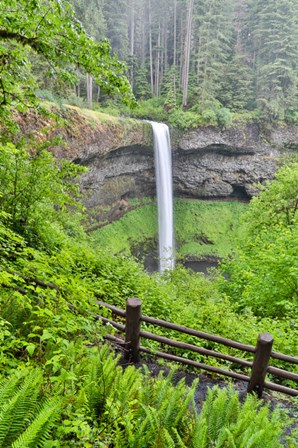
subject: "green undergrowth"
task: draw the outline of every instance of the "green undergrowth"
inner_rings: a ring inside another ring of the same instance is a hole
[[[235,245],[235,239],[237,239],[240,216],[247,209],[247,204],[236,202],[212,202],[181,199],[174,199],[174,222],[177,258],[213,256],[224,257],[231,253]],[[107,248],[114,253],[131,253],[131,247],[151,240],[157,241],[158,237],[156,204],[142,206],[129,212],[120,219],[91,233],[95,245]]]
[[[113,254],[120,253],[130,254],[131,245],[153,238],[157,240],[158,229],[157,226],[157,210],[156,205],[152,204],[144,205],[130,211],[121,218],[93,232],[92,233],[92,239],[95,245],[95,246],[102,247],[111,250]]]
[[[199,384],[197,380],[188,388],[183,379],[174,385],[173,381],[175,369],[166,377],[161,370],[157,377],[152,377],[145,366],[141,371],[130,365],[123,369],[118,364],[118,359],[107,346],[80,349],[80,362],[73,365],[70,373],[58,382],[51,381],[37,368],[26,368],[21,371],[16,371],[0,383],[0,445],[15,448],[68,448],[72,447],[89,448],[172,448],[209,448],[216,447],[263,448],[282,447],[281,441],[283,437],[289,448],[295,447],[295,435],[285,436],[286,427],[292,422],[282,410],[269,411],[268,406],[262,406],[255,396],[248,396],[243,404],[232,387],[222,390],[217,387],[208,390],[206,399],[202,404],[202,408],[199,412],[195,401],[195,394]]]
[[[82,211],[79,205],[76,186],[73,182],[78,170],[70,164],[58,163],[42,148],[35,154],[26,151],[21,142],[19,147],[11,145],[0,146],[1,163],[5,169],[1,175],[0,220],[0,379],[9,388],[0,401],[0,421],[4,424],[0,438],[10,437],[7,446],[29,448],[113,447],[167,447],[186,446],[201,448],[199,440],[206,440],[205,446],[265,447],[264,435],[269,441],[274,431],[269,424],[258,440],[251,439],[267,419],[265,411],[260,411],[260,420],[254,430],[249,429],[243,442],[237,421],[222,420],[227,401],[225,395],[219,399],[218,412],[208,423],[207,414],[198,426],[196,412],[189,414],[193,390],[186,390],[182,384],[174,390],[167,380],[161,378],[156,384],[148,378],[144,380],[132,367],[123,373],[106,352],[99,352],[106,334],[115,332],[111,325],[103,326],[100,316],[111,317],[111,313],[97,303],[102,301],[124,308],[128,298],[137,297],[141,298],[143,314],[254,345],[259,333],[270,332],[274,337],[274,349],[290,355],[297,354],[298,327],[296,321],[285,314],[281,317],[257,316],[247,307],[240,310],[227,294],[219,290],[216,278],[206,279],[202,276],[179,267],[170,272],[149,276],[133,258],[125,254],[115,254],[104,242],[96,245],[84,232],[80,224]],[[231,363],[208,359],[185,350],[171,349],[172,353],[232,370],[236,368]],[[19,394],[25,387],[25,396],[30,398],[30,384],[24,380],[30,373],[38,379],[30,413],[25,419],[26,404]],[[238,356],[247,356],[214,343],[199,341],[202,346]],[[178,338],[172,330],[154,328],[154,332],[173,338]],[[143,338],[142,343],[154,351],[159,348],[155,343]],[[217,416],[221,415],[212,438],[207,437]],[[10,434],[12,418],[22,418],[16,425],[17,430]],[[191,343],[199,343],[191,336],[181,335],[179,339]],[[153,224],[151,211],[147,216],[147,230]],[[191,226],[185,215],[184,227],[191,233]],[[140,229],[145,228],[143,216],[138,225]],[[241,415],[241,409],[235,405],[235,415]],[[152,326],[144,324],[142,329],[152,331]],[[207,213],[211,214],[207,203],[203,203]],[[6,383],[9,378],[16,378],[14,383]],[[44,431],[36,442],[38,430]],[[205,238],[215,238],[211,231]],[[215,403],[218,397],[216,393],[211,400]],[[224,224],[219,220],[218,228]],[[51,436],[53,441],[45,442]]]
[[[235,240],[238,236],[239,223],[241,215],[247,208],[247,204],[238,202],[215,202],[203,201],[183,200],[179,199],[175,201],[175,228],[178,257],[212,255],[222,257],[229,255],[235,248]]]
[[[92,344],[102,339],[105,332],[112,329],[104,329],[98,320],[93,319],[91,313],[107,314],[104,309],[100,310],[96,301],[100,300],[124,308],[127,299],[135,296],[143,300],[143,314],[163,319],[200,330],[224,336],[241,342],[255,345],[258,334],[267,331],[273,333],[275,349],[288,354],[295,353],[298,330],[295,322],[286,318],[282,319],[257,318],[248,310],[237,314],[235,307],[224,294],[219,294],[216,282],[206,279],[201,275],[178,268],[161,276],[157,274],[149,276],[137,262],[125,256],[114,256],[108,251],[98,248],[92,249],[88,240],[79,242],[68,237],[59,250],[49,253],[29,247],[24,239],[2,225],[1,230],[2,249],[0,254],[2,267],[0,272],[1,292],[1,324],[4,333],[0,362],[6,369],[13,368],[20,363],[35,362],[43,363],[48,371],[60,374],[66,367],[64,366],[67,350],[72,348],[76,340]],[[159,332],[170,337],[178,337],[172,331],[160,328]],[[155,350],[157,345],[144,339],[144,343]],[[203,346],[219,348],[214,344],[201,341]],[[191,336],[182,336],[186,342],[195,342]],[[218,365],[218,361],[209,359],[208,362]],[[195,356],[189,352],[185,352],[183,356]],[[228,348],[220,347],[226,353]],[[200,360],[201,356],[196,354],[196,359]]]

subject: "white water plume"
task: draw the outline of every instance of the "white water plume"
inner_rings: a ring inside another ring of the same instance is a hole
[[[172,158],[170,140],[169,129],[167,125],[162,123],[151,122],[153,131],[154,139],[155,165],[158,214],[159,240],[159,255],[160,271],[173,269],[175,261],[174,258],[174,242],[173,219],[173,197],[172,174]]]

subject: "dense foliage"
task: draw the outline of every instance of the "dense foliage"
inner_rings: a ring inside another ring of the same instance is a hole
[[[0,64],[1,68],[0,91],[1,118],[7,117],[11,106],[21,111],[28,106],[37,106],[37,100],[34,90],[36,86],[36,76],[32,70],[32,66],[42,77],[44,83],[56,76],[58,82],[70,85],[76,83],[76,71],[78,67],[94,77],[98,85],[102,87],[106,92],[120,94],[126,102],[132,104],[133,99],[127,78],[123,75],[125,67],[111,53],[110,43],[105,38],[98,42],[89,38],[81,24],[75,17],[69,2],[65,1],[51,0],[45,2],[37,0],[0,0]]]
[[[213,202],[177,199],[174,202],[175,249],[177,258],[213,256],[224,257],[231,253],[234,247],[234,242],[237,237],[240,217],[247,207],[246,203],[232,202]],[[92,232],[92,238],[95,245],[107,247],[113,254],[122,253],[133,254],[139,261],[147,254],[156,256],[158,235],[157,222],[157,206],[152,201],[143,199],[135,205],[131,205],[133,209],[128,212],[119,220],[109,223],[103,221],[100,228]]]
[[[194,405],[195,384],[189,389],[181,382],[174,388],[170,377],[153,379],[129,366],[125,371],[103,343],[105,333],[113,329],[102,326],[97,299],[124,307],[126,299],[136,295],[142,299],[144,313],[253,344],[259,332],[269,331],[275,336],[275,349],[295,355],[298,330],[292,316],[292,305],[287,291],[282,312],[277,308],[280,319],[270,319],[271,311],[264,318],[255,315],[252,310],[231,301],[232,293],[221,294],[216,283],[206,280],[202,276],[179,269],[160,275],[148,276],[136,262],[124,256],[115,256],[101,248],[93,248],[81,225],[82,208],[78,203],[77,178],[83,169],[65,161],[56,161],[48,151],[53,142],[47,140],[46,133],[40,133],[35,140],[26,134],[21,140],[13,130],[13,116],[38,104],[35,89],[36,85],[56,73],[62,84],[75,82],[74,71],[82,68],[110,93],[120,93],[127,102],[133,102],[129,85],[123,74],[123,66],[111,54],[110,45],[104,40],[98,43],[89,38],[79,22],[75,18],[68,2],[61,0],[0,0],[0,101],[1,105],[0,190],[0,445],[17,448],[124,447],[191,447],[232,446],[253,448],[279,446],[284,424],[283,418],[260,407],[252,396],[242,405],[232,390],[210,392],[199,416]],[[252,211],[258,218],[255,242],[265,226],[273,237],[277,225],[288,247],[295,243],[288,236],[297,226],[295,201],[291,173],[296,173],[296,165],[291,165],[291,170],[278,178],[278,182],[288,181],[286,190],[277,186],[274,194],[264,192],[261,201],[254,201]],[[91,2],[113,16],[110,23],[122,23],[123,1],[119,1],[117,10],[98,0]],[[105,29],[104,14],[91,31]],[[274,197],[279,194],[282,201],[282,211],[274,203]],[[289,437],[288,447],[295,446],[294,437]],[[252,238],[254,229],[247,229],[248,238]],[[133,63],[130,67],[130,76],[135,76]],[[231,276],[231,291],[237,281]],[[293,261],[295,256],[291,252],[286,255]],[[164,334],[171,337],[171,331],[165,330]],[[156,344],[146,342],[154,350]],[[100,308],[102,316],[109,313]],[[136,3],[131,2],[131,13]],[[297,269],[294,263],[293,279]]]
[[[114,50],[129,65],[128,75],[136,97],[140,100],[147,100],[153,97],[161,97],[162,106],[159,113],[163,113],[174,122],[178,121],[177,113],[182,115],[181,105],[196,115],[195,122],[214,121],[219,113],[224,124],[228,123],[232,112],[238,112],[259,110],[263,119],[269,122],[286,119],[291,122],[297,122],[297,63],[298,57],[297,38],[298,9],[296,0],[228,0],[224,2],[220,0],[150,0],[112,0],[108,2],[93,0],[72,0],[80,18],[96,39],[104,35],[110,39]]]
[[[298,200],[298,162],[292,162],[279,170],[276,174],[276,179],[268,183],[258,197],[252,200],[247,213],[243,218],[242,237],[238,256],[227,262],[223,268],[228,275],[228,281],[223,280],[223,290],[229,294],[233,301],[238,304],[239,309],[250,308],[256,315],[278,317],[287,316],[295,318],[298,304],[298,260],[297,256],[298,238],[298,222],[297,218]]]
[[[121,256],[115,257],[99,248],[93,249],[74,218],[76,211],[66,205],[71,202],[72,187],[67,195],[69,179],[62,176],[63,167],[55,166],[52,158],[41,153],[31,157],[20,152],[20,169],[15,171],[16,184],[32,181],[32,194],[34,199],[34,184],[42,181],[36,206],[47,209],[47,219],[42,219],[42,237],[39,244],[40,221],[32,214],[23,228],[9,219],[12,212],[9,200],[2,203],[0,232],[1,284],[0,306],[1,312],[1,371],[3,376],[12,375],[15,371],[27,373],[27,368],[42,368],[45,377],[41,380],[42,390],[47,390],[44,412],[34,414],[31,422],[42,422],[45,410],[52,410],[54,422],[60,412],[60,424],[56,425],[53,446],[77,446],[106,443],[117,436],[123,446],[138,437],[149,437],[150,431],[166,440],[182,438],[187,447],[184,429],[180,432],[180,423],[174,430],[171,422],[164,424],[162,432],[158,432],[159,413],[172,404],[168,397],[176,396],[183,406],[185,395],[179,388],[155,403],[151,403],[153,386],[148,384],[150,395],[139,396],[140,406],[127,411],[127,402],[120,393],[125,384],[131,384],[129,378],[145,383],[132,369],[122,378],[120,367],[117,371],[119,383],[116,388],[119,397],[106,397],[103,402],[102,394],[96,385],[105,369],[111,370],[115,379],[115,368],[111,361],[105,361],[106,355],[99,359],[96,347],[101,345],[105,330],[95,315],[100,311],[95,301],[99,299],[124,307],[127,298],[138,296],[143,302],[143,313],[253,344],[260,332],[271,331],[275,338],[275,348],[286,353],[296,353],[297,329],[287,317],[278,321],[268,319],[257,319],[251,312],[245,311],[242,315],[236,314],[234,306],[226,297],[219,294],[214,283],[206,280],[201,276],[179,268],[161,278],[157,276],[149,276],[133,261]],[[26,204],[26,194],[9,194],[16,210],[22,210]],[[9,159],[6,145],[3,149],[2,168],[8,172],[15,158],[15,147]],[[146,415],[143,422],[148,421],[147,430],[140,433],[133,430],[139,415]],[[60,198],[64,206],[57,209],[52,191],[58,191],[64,184],[64,195]],[[98,380],[88,380],[88,369],[95,369]],[[35,164],[45,176],[31,177]],[[162,381],[156,385],[158,391],[171,385]],[[49,188],[41,188],[46,185],[48,171],[52,174]],[[24,427],[24,434],[32,433],[29,421]],[[188,420],[183,423],[186,431],[191,431]],[[155,446],[168,446],[167,442],[156,442]],[[94,415],[95,410],[103,416],[99,421]],[[2,186],[10,191],[10,182]],[[75,233],[68,231],[74,226],[78,229]],[[171,331],[165,330],[164,335],[172,336]],[[28,187],[26,183],[21,191],[27,192]],[[153,350],[156,344],[146,342]],[[128,389],[140,393],[140,388],[134,389]],[[65,398],[61,401],[61,390]],[[104,388],[112,393],[114,389]],[[100,359],[101,367],[96,367]]]
[[[248,119],[260,118],[268,124],[281,120],[296,124],[298,115],[297,94],[297,32],[298,12],[295,0],[271,0],[265,3],[259,0],[222,1],[175,0],[158,2],[152,0],[148,3],[143,0],[115,0],[107,2],[102,0],[32,1],[1,0],[0,29],[2,71],[1,75],[0,98],[2,106],[12,105],[22,110],[26,104],[36,105],[36,93],[43,98],[63,97],[78,105],[86,98],[90,107],[99,102],[103,104],[111,95],[120,94],[125,103],[134,104],[129,84],[124,74],[128,76],[130,84],[136,97],[140,102],[140,108],[135,111],[136,116],[154,119],[158,121],[166,120],[174,126],[184,129],[207,123],[228,126],[232,119],[240,113]],[[118,61],[116,54],[125,62],[126,66]],[[72,6],[76,12],[80,22],[74,16]],[[132,112],[123,108],[124,115]],[[69,89],[70,84],[74,86],[74,90]],[[7,113],[4,106],[1,113]],[[120,105],[116,104],[118,114]]]
[[[79,223],[80,218],[79,211],[82,207],[78,201],[78,187],[73,181],[84,171],[83,167],[71,163],[65,160],[58,163],[47,149],[54,142],[30,142],[26,144],[22,139],[16,145],[9,143],[0,146],[0,210],[8,214],[6,221],[10,228],[26,238],[31,245],[39,247],[43,245],[48,251],[50,247],[57,248],[65,237],[63,230],[72,235],[81,233]],[[67,219],[68,213],[65,209],[72,209],[73,220]],[[59,238],[59,228],[62,230]]]
[[[271,414],[267,407],[259,408],[256,398],[251,396],[241,405],[238,396],[233,389],[223,390],[216,388],[209,391],[201,413],[196,410],[194,399],[197,381],[188,389],[182,379],[175,387],[172,382],[174,371],[165,378],[161,373],[157,378],[151,378],[147,368],[142,372],[129,365],[124,372],[106,346],[99,350],[90,349],[88,354],[72,372],[71,379],[63,381],[63,398],[57,387],[55,392],[38,369],[24,370],[21,374],[16,373],[0,383],[0,439],[2,445],[14,448],[65,447],[75,447],[158,448],[178,447],[207,448],[214,446],[223,447],[230,443],[238,447],[262,448],[281,447],[280,439],[283,427],[278,413]]]

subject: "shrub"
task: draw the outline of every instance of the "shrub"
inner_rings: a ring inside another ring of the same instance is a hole
[[[26,144],[22,139],[15,146],[11,143],[0,145],[0,186],[1,190],[0,199],[0,209],[6,213],[7,221],[11,228],[26,238],[32,245],[56,248],[65,236],[62,230],[75,234],[79,227],[79,211],[83,209],[77,201],[78,195],[78,187],[75,183],[75,179],[86,169],[68,161],[61,160],[58,164],[53,155],[47,150],[51,142],[34,143],[34,150],[32,150],[30,142]]]
[[[202,124],[202,117],[198,114],[190,111],[184,112],[180,109],[174,109],[169,112],[168,122],[174,127],[178,129],[187,130],[193,128],[195,128]]]
[[[227,127],[231,124],[233,119],[233,115],[231,111],[227,108],[220,108],[220,109],[216,111],[216,117],[218,125],[222,128],[226,128]]]
[[[251,309],[256,315],[283,318],[294,316],[298,304],[297,291],[297,274],[298,270],[297,259],[298,232],[297,219],[297,200],[298,162],[294,162],[282,167],[277,171],[275,179],[263,186],[259,196],[254,198],[251,202],[247,212],[243,217],[243,222],[240,242],[237,256],[227,260],[223,265],[223,269],[227,274],[227,278],[223,278],[221,283],[222,289],[242,310],[246,307]]]
[[[161,122],[167,120],[167,113],[164,109],[164,100],[160,97],[156,97],[151,99],[138,102],[139,106],[132,112],[132,116],[136,118],[146,119]]]
[[[293,125],[297,125],[298,123],[298,111],[294,110],[287,110],[285,114],[285,121],[289,124]]]
[[[202,111],[202,119],[204,124],[216,125],[217,123],[217,116],[215,111],[211,109],[206,109]]]

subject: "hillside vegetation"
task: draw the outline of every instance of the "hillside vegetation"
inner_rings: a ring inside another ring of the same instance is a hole
[[[15,448],[124,448],[212,447],[277,448],[283,444],[293,448],[297,445],[294,433],[286,437],[284,429],[288,422],[283,413],[272,413],[250,396],[242,405],[232,389],[210,391],[200,414],[194,404],[195,384],[188,389],[182,381],[174,388],[171,377],[152,379],[146,371],[140,372],[132,366],[122,369],[112,351],[104,345],[104,336],[111,328],[103,326],[97,314],[110,315],[99,308],[98,299],[124,308],[126,300],[135,295],[142,300],[144,313],[252,344],[260,332],[270,331],[275,339],[275,349],[290,355],[297,354],[297,322],[294,315],[297,302],[297,161],[282,168],[277,177],[252,204],[244,221],[243,239],[236,256],[224,263],[224,276],[212,281],[180,268],[162,275],[148,276],[138,263],[126,256],[115,256],[101,247],[94,248],[82,225],[84,210],[80,203],[77,181],[84,169],[67,161],[55,159],[50,151],[58,142],[42,131],[37,135],[21,132],[16,117],[28,110],[54,116],[41,106],[36,89],[43,83],[53,90],[70,90],[82,72],[92,87],[91,76],[101,89],[100,93],[120,95],[125,104],[136,105],[122,62],[115,57],[107,39],[96,41],[89,37],[66,0],[0,0],[0,304],[0,446]],[[149,342],[150,349],[157,346]],[[172,332],[165,330],[166,337]]]
[[[106,330],[94,316],[100,311],[96,303],[98,299],[123,307],[127,298],[137,296],[143,301],[143,313],[255,345],[258,333],[269,331],[275,336],[275,349],[290,354],[297,354],[297,323],[295,319],[295,308],[297,304],[297,233],[296,192],[298,165],[294,163],[282,169],[275,180],[250,206],[244,227],[242,248],[238,256],[227,263],[225,268],[231,277],[212,282],[181,268],[159,275],[148,276],[136,262],[124,256],[115,256],[99,247],[94,248],[79,222],[82,217],[73,179],[82,169],[67,162],[57,163],[42,144],[32,156],[22,147],[1,144],[1,212],[0,216],[1,298],[1,367],[2,377],[16,378],[11,382],[3,381],[5,413],[3,433],[11,443],[21,435],[21,427],[29,441],[26,446],[21,439],[12,446],[36,447],[36,440],[43,446],[111,446],[111,441],[117,440],[116,446],[139,446],[140,440],[150,440],[146,446],[171,446],[181,439],[181,446],[199,447],[197,440],[205,424],[192,407],[183,415],[176,415],[168,397],[176,393],[182,407],[187,405],[193,393],[186,395],[183,388],[171,393],[169,382],[149,380],[148,390],[154,400],[154,388],[165,396],[163,400],[149,401],[145,387],[141,396],[128,385],[142,380],[132,368],[123,375],[119,369],[116,377],[108,374],[111,369],[115,372],[114,362],[106,350],[101,348]],[[16,421],[16,431],[9,430],[5,424],[30,399],[19,395],[19,386],[31,397],[25,377],[34,371],[36,376],[37,400],[43,395],[44,407],[35,410],[30,420],[24,419],[22,424]],[[169,405],[168,415],[173,417],[163,426],[169,433],[161,431],[157,425],[164,410]],[[135,431],[139,413],[144,411],[146,424],[141,434]],[[128,411],[126,407],[128,389],[140,406]],[[224,429],[220,437],[237,438],[238,421],[233,419],[235,426],[229,437]],[[247,421],[249,435],[256,431],[256,420]],[[271,252],[284,252],[286,263],[282,264]],[[268,292],[272,286],[273,277],[280,292],[275,295],[275,287],[268,301]],[[276,447],[278,435],[268,430],[262,437],[276,437]],[[49,437],[53,445],[42,445],[42,441]],[[165,329],[164,334],[171,337],[171,332]],[[205,447],[212,446],[209,437]],[[216,400],[216,392],[208,398]],[[156,344],[147,342],[153,350]],[[251,227],[252,215],[256,225]],[[250,401],[246,406],[257,406]],[[259,297],[262,292],[264,296],[261,303]],[[252,290],[255,284],[258,295]],[[274,238],[278,229],[279,239]],[[261,418],[267,420],[266,412]]]
[[[188,257],[202,258],[208,256],[225,257],[236,249],[235,241],[238,237],[238,233],[241,214],[247,209],[247,204],[236,202],[215,202],[177,199],[174,202],[174,219],[176,258],[181,259]],[[120,253],[135,255],[138,247],[142,249],[144,257],[148,251],[155,254],[158,243],[157,212],[156,204],[151,201],[142,200],[140,206],[128,212],[120,219],[102,227],[91,234],[92,239],[97,246],[107,248],[115,254]],[[141,204],[148,201],[147,205]]]

